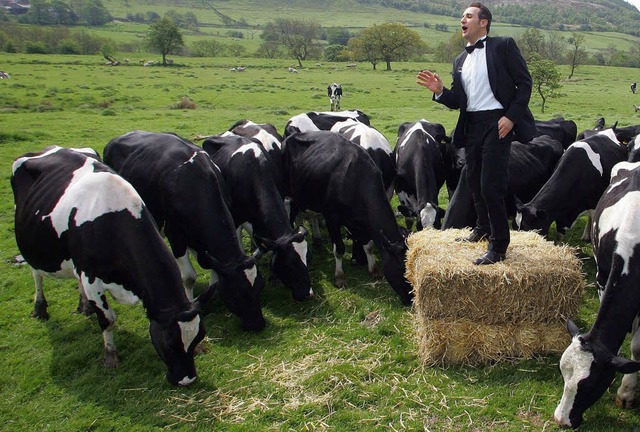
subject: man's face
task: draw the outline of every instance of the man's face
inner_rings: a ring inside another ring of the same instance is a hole
[[[476,7],[470,7],[465,10],[461,19],[461,26],[463,38],[472,44],[487,34],[486,27],[489,20],[479,18],[480,9]]]

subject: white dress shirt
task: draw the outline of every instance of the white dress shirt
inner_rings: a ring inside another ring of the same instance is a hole
[[[463,88],[467,96],[467,112],[472,112],[502,109],[504,108],[495,97],[491,89],[488,74],[486,52],[486,46],[487,42],[485,38],[485,48],[480,49],[476,48],[472,53],[468,54],[463,64],[461,74],[461,79]]]

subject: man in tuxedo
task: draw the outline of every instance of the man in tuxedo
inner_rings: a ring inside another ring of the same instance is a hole
[[[532,80],[526,63],[512,37],[488,37],[492,18],[490,10],[480,2],[472,2],[464,12],[461,21],[462,36],[467,42],[465,49],[453,62],[453,82],[450,89],[445,87],[437,73],[425,69],[417,74],[417,83],[433,91],[434,100],[460,112],[453,138],[455,146],[466,149],[466,179],[472,191],[477,218],[476,224],[469,237],[459,240],[473,242],[488,240],[487,252],[473,261],[476,265],[492,264],[504,260],[510,239],[508,219],[504,199],[508,185],[508,165],[512,140],[527,142],[535,135],[535,123],[528,106],[532,88]]]

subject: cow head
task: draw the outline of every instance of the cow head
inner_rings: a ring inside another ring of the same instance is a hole
[[[305,237],[306,232],[304,228],[300,228],[297,233],[286,235],[276,240],[271,240],[256,236],[255,237],[259,244],[264,248],[273,251],[274,257],[272,264],[272,269],[275,275],[288,287],[292,290],[294,300],[301,301],[311,298],[314,294],[311,285],[307,263],[308,253],[308,246]]]
[[[170,384],[186,386],[195,381],[197,376],[195,368],[194,357],[195,348],[205,335],[205,329],[200,314],[201,306],[208,301],[216,287],[211,287],[193,302],[189,310],[180,312],[164,311],[157,315],[162,318],[150,318],[150,324],[149,331],[152,342],[159,356],[168,368],[166,376]]]
[[[433,228],[440,229],[442,225],[441,221],[444,216],[445,211],[434,203],[426,203],[424,207],[420,208],[414,208],[413,206],[400,204],[397,208],[399,212],[406,218],[417,218],[417,229],[421,230],[425,228]]]
[[[554,419],[556,423],[563,427],[577,428],[583,422],[583,413],[599,399],[613,381],[616,372],[627,373],[637,372],[640,368],[640,362],[633,361],[617,356],[610,352],[598,341],[586,335],[580,335],[577,327],[570,319],[567,323],[567,329],[573,338],[571,343],[562,356],[560,362],[560,368],[564,381],[564,389],[562,398],[554,413]]]
[[[381,240],[380,245],[381,258],[383,266],[383,273],[387,281],[400,297],[402,303],[407,306],[411,305],[413,300],[413,288],[405,277],[406,269],[406,253],[408,249],[403,236],[401,240],[394,242],[389,241],[385,234],[381,230],[380,235]]]
[[[219,286],[219,291],[220,297],[228,309],[242,320],[242,327],[246,330],[259,331],[265,328],[266,322],[262,314],[260,300],[260,294],[264,286],[264,280],[257,267],[256,259],[251,257],[247,257],[239,263],[231,263],[223,264],[209,255],[213,269],[217,272],[220,279]]]
[[[548,233],[551,221],[547,212],[523,203],[516,197],[514,197],[514,203],[516,207],[516,216],[514,219],[514,225],[517,230],[529,231],[536,230],[540,232],[540,234],[546,236]]]

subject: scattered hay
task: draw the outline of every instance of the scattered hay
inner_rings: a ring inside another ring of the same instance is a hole
[[[426,230],[409,236],[406,275],[415,291],[414,308],[418,326],[419,352],[424,361],[429,364],[448,363],[476,364],[514,358],[528,358],[539,353],[561,352],[570,341],[564,327],[564,320],[577,314],[585,284],[580,262],[570,246],[555,246],[534,232],[511,232],[511,242],[505,262],[487,266],[475,266],[472,261],[486,251],[486,242],[472,243],[455,242],[456,238],[465,237],[470,233],[466,230],[450,230],[440,231]]]

